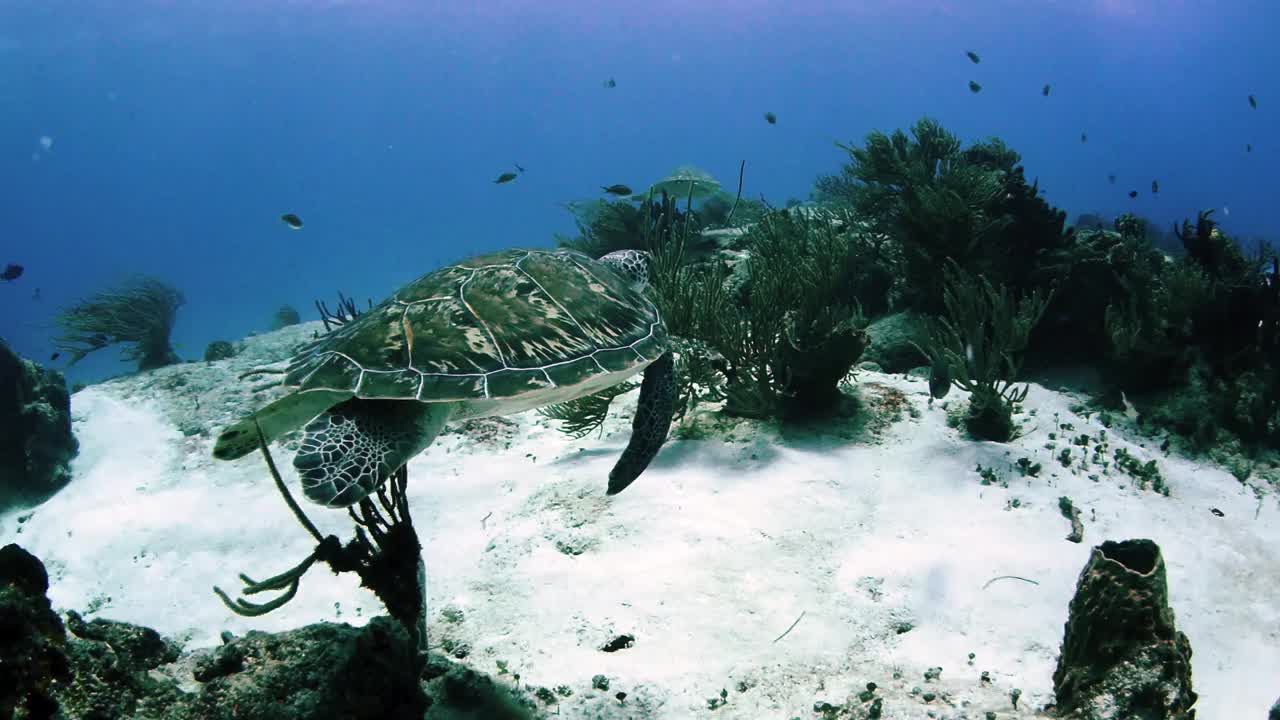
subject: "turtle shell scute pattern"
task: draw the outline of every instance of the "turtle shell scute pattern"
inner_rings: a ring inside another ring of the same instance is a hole
[[[290,364],[284,383],[305,391],[319,389],[348,391],[361,398],[414,399],[426,402],[513,398],[529,392],[577,384],[598,373],[626,371],[663,354],[669,338],[655,306],[610,267],[572,250],[509,250],[482,256],[433,271],[410,283],[375,308],[303,348]]]

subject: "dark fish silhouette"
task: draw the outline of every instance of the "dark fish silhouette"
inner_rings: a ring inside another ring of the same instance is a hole
[[[1251,142],[1250,144],[1246,144],[1246,152],[1252,153],[1252,147]]]
[[[1218,517],[1223,517],[1224,515],[1223,511],[1215,507],[1210,509],[1211,513]]]
[[[1113,173],[1108,175],[1107,177],[1110,184],[1114,184],[1115,183],[1117,178],[1115,174]]]
[[[976,82],[971,80],[968,84],[970,91],[975,94],[981,92],[982,86]]]
[[[60,356],[60,352],[53,352],[50,358],[50,362],[56,361]]]
[[[1250,94],[1248,97],[1248,101],[1252,109],[1257,109],[1257,104],[1256,99],[1254,95]]]
[[[1129,198],[1133,199],[1137,197],[1138,195],[1138,191],[1134,190],[1133,190],[1128,193]]]
[[[509,182],[513,180],[517,177],[516,173],[509,172],[505,172],[498,177],[494,182],[496,184],[501,184]]]
[[[1087,142],[1087,133],[1082,132],[1081,135],[1081,142],[1083,143]]]
[[[0,280],[7,281],[12,281],[21,277],[24,272],[24,266],[17,264],[8,264],[0,275]]]
[[[611,77],[602,84],[606,88],[615,88],[616,84],[615,79]]]
[[[981,62],[980,58],[975,52],[971,51],[967,51],[966,55],[975,65]]]
[[[300,230],[303,226],[303,222],[299,216],[293,213],[286,213],[281,216],[281,220],[292,230]]]
[[[513,163],[518,172],[522,174],[523,173],[525,172],[525,169],[517,163]]]
[[[766,112],[764,115],[765,120],[770,124],[776,124],[777,120],[777,116],[772,112]]]
[[[1151,184],[1151,189],[1153,194],[1158,194],[1159,190],[1158,181],[1154,179]]]
[[[1050,95],[1051,88],[1051,84],[1044,84],[1042,91],[1042,95],[1046,97]]]
[[[632,194],[632,190],[628,186],[621,184],[617,184],[609,186],[602,186],[603,191],[609,194],[617,196],[628,196]]]

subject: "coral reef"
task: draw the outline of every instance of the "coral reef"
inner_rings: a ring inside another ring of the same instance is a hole
[[[660,252],[655,281],[660,306],[673,334],[705,344],[723,364],[725,412],[752,417],[803,417],[826,413],[837,406],[841,395],[838,387],[861,356],[867,342],[860,310],[861,270],[855,234],[846,231],[848,225],[833,217],[812,217],[797,211],[780,210],[768,213],[743,236],[745,279],[736,297],[729,293],[725,267],[713,264],[686,265]],[[690,364],[706,381],[716,384],[705,365]]]
[[[277,309],[272,318],[272,330],[276,330],[301,323],[301,316],[297,309],[290,305],[286,304]]]
[[[419,663],[415,643],[402,624],[382,615],[362,627],[322,622],[279,633],[250,632],[241,638],[224,632],[222,646],[185,653],[179,644],[146,627],[99,618],[87,621],[71,610],[65,627],[47,599],[48,577],[41,561],[17,545],[0,549],[0,699],[0,716],[38,720],[57,718],[132,718],[136,720],[407,720],[482,717],[497,720],[526,720],[541,716],[525,693],[502,688],[491,679],[437,654]]]
[[[206,347],[203,356],[204,361],[216,361],[230,358],[236,356],[236,348],[231,342],[223,340],[216,340],[210,342]]]
[[[146,371],[181,361],[170,345],[170,335],[176,319],[177,310],[185,301],[181,293],[163,281],[143,277],[130,280],[112,289],[103,291],[60,312],[54,319],[64,333],[54,341],[57,348],[67,353],[72,364],[94,351],[117,344],[125,345],[124,359],[137,362],[137,371]]]
[[[1054,677],[1057,715],[1082,720],[1102,720],[1119,717],[1146,720],[1194,720],[1196,695],[1191,686],[1191,648],[1188,638],[1174,627],[1174,614],[1170,608],[1164,562],[1159,547],[1149,539],[1106,542],[1095,547],[1077,582],[1076,593],[1070,603],[1062,647]]]
[[[1138,388],[1131,383],[1167,375],[1169,366],[1177,359],[1157,351],[1159,343],[1134,337],[1142,346],[1117,345],[1113,333],[1106,330],[1107,316],[1122,317],[1134,326],[1168,300],[1183,301],[1177,307],[1164,305],[1172,310],[1184,308],[1193,300],[1168,296],[1160,279],[1168,260],[1146,240],[1148,225],[1131,215],[1122,215],[1115,221],[1118,231],[1094,227],[1076,230],[1071,244],[1053,249],[1042,257],[1039,265],[1042,276],[1055,280],[1055,300],[1040,330],[1033,338],[1033,354],[1100,365],[1124,355],[1122,364],[1112,363],[1113,372],[1124,372],[1134,377],[1123,384],[1132,391]]]
[[[52,609],[46,594],[49,586],[47,572],[38,559],[17,545],[11,544],[0,549],[0,718],[53,718],[58,710],[53,695],[55,686],[71,678],[71,667],[64,649],[66,638],[62,621]]]
[[[938,318],[930,324],[930,343],[920,350],[929,358],[937,373],[943,373],[952,384],[970,393],[969,408],[965,422],[970,433],[976,438],[1005,442],[1014,436],[1013,405],[1025,399],[1027,388],[1017,389],[1014,384],[1031,331],[1039,320],[1050,298],[1036,292],[1024,299],[1015,299],[1006,287],[995,288],[985,277],[971,277],[952,261],[944,270],[944,300],[948,316]],[[934,392],[935,396],[945,392],[946,382]]]
[[[361,314],[354,300],[339,292],[335,310],[330,310],[325,302],[317,299],[314,303],[324,325],[326,332],[330,331],[335,327],[342,325],[358,318]],[[372,300],[368,298],[367,307],[372,310]]]
[[[1027,292],[1043,284],[1036,271],[1041,254],[1069,244],[1073,230],[1065,229],[1065,214],[1042,200],[1037,184],[1026,183],[1019,155],[996,138],[962,149],[961,142],[932,119],[923,118],[912,127],[910,137],[899,129],[890,135],[876,131],[867,135],[864,147],[839,144],[851,158],[838,174],[818,178],[816,191],[819,200],[853,209],[873,233],[892,239],[898,254],[892,269],[903,306],[935,314],[943,311],[942,284],[938,270],[948,258],[968,272],[983,274],[994,282]]]
[[[428,702],[413,670],[415,650],[402,625],[385,617],[375,617],[362,629],[325,622],[275,634],[253,631],[241,638],[234,638],[195,664],[194,677],[204,684],[198,697],[190,701],[191,716],[215,718],[323,718],[342,719],[422,718]]]
[[[1097,306],[1106,301],[1103,317],[1107,351],[1103,368],[1111,384],[1135,393],[1147,392],[1151,418],[1192,440],[1193,448],[1205,450],[1226,432],[1253,447],[1280,447],[1280,300],[1280,286],[1276,279],[1280,261],[1272,248],[1262,244],[1252,258],[1245,255],[1233,240],[1220,231],[1207,211],[1199,214],[1194,226],[1185,221],[1177,232],[1188,253],[1177,260],[1165,259],[1144,240],[1143,223],[1129,215],[1116,219],[1117,234],[1098,231],[1083,234],[1095,258],[1103,257],[1096,251],[1106,247],[1105,262],[1095,262],[1091,273],[1087,253],[1076,253],[1074,276],[1067,289],[1086,318],[1096,318]]]
[[[903,372],[922,365],[928,361],[917,348],[917,344],[924,344],[928,335],[928,318],[912,311],[902,311],[883,316],[870,323],[867,327],[869,342],[864,358],[877,364],[883,371],[892,373]]]
[[[6,418],[5,431],[0,434],[0,510],[38,504],[65,486],[71,477],[69,462],[77,455],[79,444],[72,432],[69,394],[62,374],[20,357],[0,339],[0,417]]]
[[[70,611],[67,620],[68,639],[67,650],[72,670],[71,677],[57,688],[55,695],[62,713],[73,718],[184,717],[173,713],[173,707],[187,696],[171,680],[154,677],[151,672],[178,659],[180,650],[176,643],[162,638],[153,629],[98,618],[86,623],[78,613]]]

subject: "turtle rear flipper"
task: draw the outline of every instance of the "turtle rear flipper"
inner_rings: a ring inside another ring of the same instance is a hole
[[[351,392],[329,391],[313,391],[288,395],[267,405],[253,414],[224,429],[218,436],[213,452],[214,457],[223,460],[232,460],[246,455],[259,447],[259,439],[256,425],[261,428],[267,442],[271,442],[288,432],[298,428],[328,408],[351,396]]]
[[[665,442],[672,419],[676,397],[676,386],[673,356],[671,352],[666,352],[645,369],[638,406],[633,421],[633,429],[628,445],[610,473],[607,494],[611,495],[619,493],[633,482],[646,468]]]
[[[350,399],[325,411],[305,426],[303,441],[292,463],[299,472],[304,493],[309,500],[325,506],[338,508],[351,506],[371,494],[394,472],[431,443],[448,420],[453,407],[445,403],[420,403],[416,401]]]

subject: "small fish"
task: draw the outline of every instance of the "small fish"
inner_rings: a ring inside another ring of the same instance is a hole
[[[1256,99],[1254,95],[1250,94],[1248,97],[1248,101],[1252,109],[1257,109],[1257,103]]]
[[[777,116],[772,112],[767,112],[763,115],[768,124],[776,124],[777,120]]]
[[[1051,84],[1044,84],[1042,91],[1042,95],[1046,97],[1050,95],[1051,88]]]
[[[1218,517],[1223,517],[1224,515],[1223,511],[1215,507],[1210,509],[1211,513]]]
[[[60,352],[55,352],[52,353],[52,354],[49,361],[52,362],[57,360],[60,356]]]
[[[517,177],[516,173],[509,172],[505,172],[500,175],[494,182],[496,184],[501,184],[509,182],[513,180]]]
[[[614,78],[611,77],[603,83],[603,87],[609,89],[617,87]]]
[[[1159,190],[1158,180],[1153,180],[1151,184],[1151,189],[1153,194],[1158,194]]]
[[[1133,190],[1128,193],[1128,197],[1132,199],[1137,198],[1138,194],[1139,194],[1137,190]]]
[[[625,185],[621,184],[617,184],[609,186],[601,186],[603,191],[606,193],[617,196],[628,196],[632,194],[632,189]]]
[[[281,221],[293,230],[300,230],[303,226],[303,222],[299,216],[293,213],[286,213],[281,216]]]
[[[1115,184],[1117,177],[1114,173],[1112,173],[1107,175],[1108,180],[1110,184]]]
[[[948,394],[952,381],[949,367],[944,360],[940,358],[932,364],[929,379],[930,396],[935,399],[942,399]]]
[[[522,174],[525,172],[525,169],[517,163],[513,163],[518,172]]]
[[[24,266],[17,264],[8,264],[0,275],[0,280],[7,281],[12,281],[21,277],[24,272]]]
[[[975,94],[981,92],[982,86],[976,82],[971,80],[968,84],[970,91]]]
[[[1247,143],[1246,146],[1246,150],[1247,154],[1252,152],[1252,147],[1251,143]]]
[[[1127,397],[1123,391],[1121,391],[1121,399],[1123,407],[1123,413],[1130,421],[1136,423],[1139,417],[1139,414],[1135,407],[1127,398]]]
[[[1086,143],[1087,141],[1087,133],[1082,132],[1080,138],[1082,143]]]
[[[967,51],[966,55],[975,65],[981,62],[980,58],[977,53],[971,51]]]

